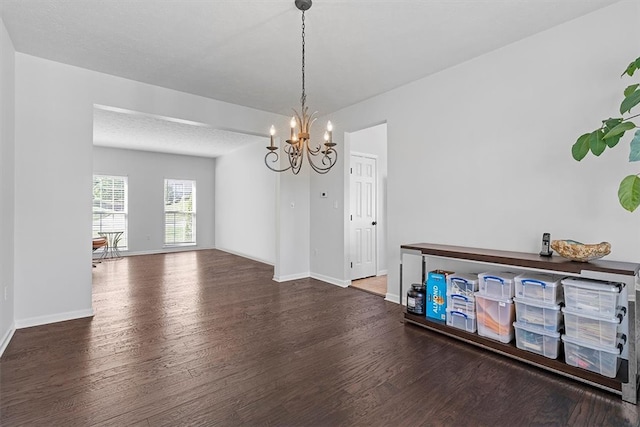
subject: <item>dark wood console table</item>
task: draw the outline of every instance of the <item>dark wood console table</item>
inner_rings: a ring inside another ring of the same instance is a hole
[[[401,245],[400,278],[400,299],[405,321],[503,355],[608,391],[621,395],[623,400],[636,404],[638,392],[638,342],[636,334],[640,327],[637,317],[637,304],[640,294],[637,284],[640,264],[601,260],[585,263],[570,261],[559,256],[543,257],[536,254],[463,247],[424,243]],[[524,271],[532,271],[620,282],[625,283],[628,291],[627,303],[628,307],[628,360],[623,360],[616,378],[610,378],[566,364],[560,360],[551,359],[517,348],[514,343],[505,344],[455,328],[449,327],[445,323],[409,313],[404,309],[405,296],[402,288],[403,274],[403,257],[405,255],[418,255],[422,257],[422,283],[426,280],[427,258],[437,258],[515,268]]]

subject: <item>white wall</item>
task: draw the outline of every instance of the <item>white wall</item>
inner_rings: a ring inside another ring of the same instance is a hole
[[[638,214],[625,212],[617,202],[617,187],[622,177],[640,171],[639,164],[627,164],[628,140],[598,158],[591,157],[578,164],[571,158],[570,148],[578,136],[597,127],[602,119],[615,114],[628,80],[618,78],[629,62],[637,57],[640,50],[639,4],[634,1],[623,1],[434,75],[332,114],[330,118],[336,127],[334,135],[342,154],[350,149],[341,140],[341,134],[386,121],[388,128],[388,246],[389,286],[387,299],[398,300],[399,247],[404,243],[428,242],[531,252],[538,252],[542,232],[550,232],[553,238],[571,238],[585,242],[610,241],[613,249],[608,259],[637,262],[640,249]],[[311,244],[329,256],[313,264],[315,273],[346,278],[345,233],[349,228],[345,218],[312,198],[312,223],[328,218],[322,226],[336,230],[342,223],[344,232],[328,238],[312,231]],[[343,161],[344,175],[331,174],[312,180],[312,195],[319,187],[319,181],[327,179],[334,192],[345,194],[346,165]]]
[[[91,315],[91,251],[88,243],[91,238],[91,203],[90,198],[93,169],[92,120],[94,103],[209,124],[214,127],[266,135],[271,123],[285,122],[286,118],[273,114],[124,79],[42,59],[16,52],[15,104],[16,126],[15,131],[16,151],[15,156],[16,184],[20,190],[16,192],[15,219],[15,324],[20,327]],[[50,182],[63,187],[67,192],[63,200],[58,201],[58,194],[50,191]],[[42,243],[47,243],[47,256],[33,256],[44,249]]]
[[[310,225],[310,199],[309,194],[310,168],[306,160],[298,175],[294,175],[289,171],[276,174],[277,197],[276,202],[276,265],[274,269],[274,280],[279,281],[293,280],[310,276],[310,232],[317,224]],[[281,161],[285,157],[281,155]]]
[[[276,174],[268,169],[264,164],[264,158],[269,141],[266,137],[263,142],[249,145],[233,151],[216,159],[215,179],[216,183],[215,190],[215,247],[220,249],[273,265],[276,257]]]
[[[15,147],[14,104],[15,98],[14,84],[15,78],[14,48],[2,20],[0,18],[0,357],[14,332],[14,225],[15,169],[14,165]]]
[[[214,193],[215,159],[208,158],[102,147],[94,146],[93,151],[93,174],[127,176],[128,183],[128,251],[124,253],[134,254],[168,252],[176,248],[164,248],[164,179],[196,180],[196,245],[183,248],[186,249],[215,248],[214,229]]]
[[[377,168],[377,215],[376,220],[377,236],[377,275],[387,274],[387,214],[386,210],[387,202],[387,129],[386,123],[353,132],[348,135],[351,151],[357,153],[374,154],[377,158],[376,164]]]

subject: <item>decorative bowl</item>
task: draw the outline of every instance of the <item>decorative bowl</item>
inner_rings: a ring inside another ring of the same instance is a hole
[[[585,244],[572,240],[552,240],[551,244],[551,248],[557,252],[562,257],[575,261],[586,262],[598,259],[608,255],[611,251],[611,245],[607,242],[603,242],[596,244]]]

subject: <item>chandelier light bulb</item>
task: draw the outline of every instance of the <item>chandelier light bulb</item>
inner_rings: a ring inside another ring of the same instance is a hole
[[[273,124],[270,129],[270,135],[273,137],[275,135],[276,131],[275,127]]]
[[[333,128],[331,121],[328,121],[327,124],[327,130],[328,132],[332,132]]]
[[[328,142],[329,140],[329,133],[326,131],[324,134],[324,138],[325,142]]]

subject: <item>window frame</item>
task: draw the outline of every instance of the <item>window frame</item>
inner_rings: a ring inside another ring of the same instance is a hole
[[[100,174],[93,174],[92,203],[92,238],[100,237],[99,232],[118,231],[122,231],[123,233],[119,241],[118,250],[128,250],[128,177],[120,175]],[[112,208],[117,202],[114,195],[111,200],[95,199],[95,187],[96,179],[105,179],[122,180],[123,184],[123,204],[122,211],[112,209],[112,212],[96,212],[96,201],[99,200],[102,208],[104,202],[111,202]],[[104,227],[104,221],[101,219],[97,228],[96,225],[95,215],[122,215],[123,219],[122,221],[123,225],[122,230],[118,227],[110,226]]]
[[[163,197],[163,221],[164,225],[163,230],[163,247],[168,248],[175,247],[196,246],[197,244],[197,186],[196,180],[190,179],[164,178]],[[168,202],[168,188],[169,184],[186,184],[187,182],[190,186],[191,210],[167,210]],[[191,241],[181,240],[183,241],[176,241],[176,233],[175,231],[177,222],[174,214],[173,229],[174,227],[173,238],[174,236],[173,242],[168,242],[167,226],[170,224],[167,221],[167,214],[171,213],[176,214],[188,214],[191,218],[190,224],[191,232]]]

